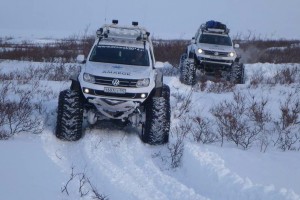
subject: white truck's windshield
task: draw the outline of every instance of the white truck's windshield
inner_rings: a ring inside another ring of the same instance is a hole
[[[147,50],[143,48],[131,47],[122,46],[102,45],[97,45],[99,46],[95,46],[90,56],[89,61],[96,62],[112,63],[117,64],[131,65],[142,66],[149,66],[149,57],[148,52]]]
[[[219,45],[232,46],[232,42],[229,36],[215,35],[205,34],[203,34],[200,36],[199,43],[214,44]]]

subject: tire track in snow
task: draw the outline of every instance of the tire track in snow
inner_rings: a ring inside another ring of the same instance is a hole
[[[45,131],[42,137],[44,148],[48,155],[62,170],[66,175],[66,182],[70,175],[72,166],[78,172],[85,172],[95,187],[102,193],[108,196],[110,200],[118,199],[135,200],[139,199],[148,200],[166,200],[170,199],[175,200],[208,200],[208,199],[196,193],[193,189],[189,188],[171,176],[163,173],[161,170],[154,162],[151,154],[159,148],[164,148],[159,146],[151,146],[143,144],[137,135],[125,133],[122,131],[99,130],[86,131],[85,136],[80,140],[76,142],[67,142],[58,140],[51,131]],[[72,192],[79,188],[70,188]],[[57,187],[62,187],[64,183],[62,185]]]
[[[201,200],[208,199],[197,194],[192,190],[176,180],[172,177],[163,173],[153,162],[151,155],[151,150],[160,147],[152,147],[148,145],[144,145],[140,140],[137,135],[132,136],[126,134],[121,142],[116,141],[109,138],[110,133],[106,133],[105,142],[101,142],[98,149],[93,149],[91,142],[96,140],[97,136],[95,135],[90,135],[88,140],[86,140],[85,151],[94,168],[94,172],[97,171],[101,177],[105,177],[110,183],[116,191],[124,193],[122,196],[127,195],[127,199],[156,199],[160,200],[169,199],[182,199],[180,200],[189,199]]]
[[[299,200],[300,197],[292,191],[289,191],[285,189],[276,190],[273,186],[265,186],[252,183],[248,178],[244,179],[228,169],[225,165],[224,160],[214,153],[209,151],[204,151],[196,145],[187,142],[185,145],[185,149],[183,159],[183,167],[181,170],[185,172],[185,176],[193,178],[193,181],[185,179],[187,177],[181,177],[181,182],[192,188],[197,192],[213,200],[220,200],[218,199],[227,200]]]

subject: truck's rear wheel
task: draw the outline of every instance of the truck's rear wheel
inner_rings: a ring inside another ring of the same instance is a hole
[[[165,99],[166,111],[167,117],[165,123],[166,121],[165,127],[168,138],[169,138],[170,124],[171,113],[170,98],[170,90],[169,86],[164,84],[163,87],[162,93],[162,97]],[[167,140],[168,142],[168,139]]]
[[[190,85],[194,85],[196,82],[196,68],[194,62],[187,58],[185,59],[182,58],[180,69],[180,80],[183,84]]]
[[[243,84],[245,83],[244,66],[242,63],[233,63],[231,67],[231,70],[229,75],[230,75],[229,79],[231,80],[229,81],[235,84]]]
[[[61,92],[60,93],[58,103],[57,118],[56,133],[56,137],[60,139],[70,141],[74,141],[78,140],[82,137],[82,133],[83,111],[83,102],[81,94],[79,90],[72,90],[68,89]]]

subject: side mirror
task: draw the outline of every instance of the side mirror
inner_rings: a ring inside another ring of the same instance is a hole
[[[81,54],[77,56],[76,61],[76,62],[81,64],[85,63],[85,56]]]
[[[191,44],[195,44],[196,42],[195,37],[193,37],[191,41]]]
[[[156,62],[155,64],[155,68],[158,69],[160,69],[164,67],[164,64],[161,62]]]
[[[241,46],[239,44],[235,44],[234,47],[235,48],[239,48]]]

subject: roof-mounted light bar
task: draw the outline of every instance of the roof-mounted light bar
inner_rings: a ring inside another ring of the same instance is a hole
[[[103,32],[103,28],[99,28],[96,32],[97,37],[100,37],[101,36]]]
[[[133,27],[120,26],[120,27],[116,24],[118,24],[118,20],[112,20],[112,24],[111,25],[105,24],[107,25],[104,25],[96,31],[96,35],[99,39],[99,41],[104,38],[108,38],[123,39],[125,38],[130,39],[135,39],[138,41],[145,41],[143,42],[149,41],[150,32],[143,28],[138,26],[138,22],[134,21],[132,23]]]
[[[138,41],[147,41],[150,35],[150,32],[143,32],[145,33],[140,33],[142,34],[135,39]]]
[[[116,19],[112,20],[112,24],[117,25],[118,24],[118,20],[114,20]]]

